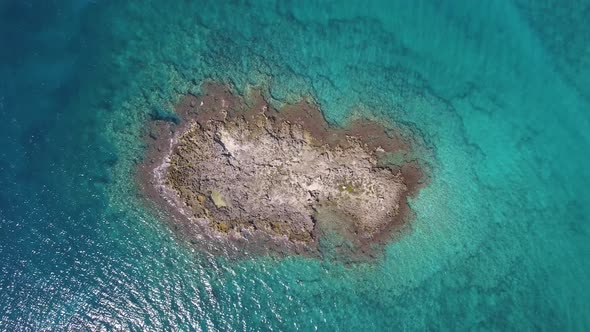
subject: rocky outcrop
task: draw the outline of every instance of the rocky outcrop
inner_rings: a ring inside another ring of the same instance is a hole
[[[233,95],[225,86],[207,85],[203,97],[187,96],[176,109],[183,120],[180,125],[160,124],[143,167],[142,185],[155,201],[162,201],[175,217],[173,223],[183,223],[184,235],[196,242],[211,242],[265,252],[318,252],[323,237],[338,237],[348,253],[357,254],[384,242],[393,231],[401,229],[408,217],[407,196],[415,192],[421,178],[421,172],[415,163],[389,165],[386,161],[392,154],[403,153],[410,148],[402,139],[376,122],[358,121],[346,128],[330,128],[317,107],[307,102],[287,106],[279,111],[272,109],[259,94],[253,93],[245,98]]]

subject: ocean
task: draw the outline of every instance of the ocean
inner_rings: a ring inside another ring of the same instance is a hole
[[[2,0],[0,8],[0,204],[0,331],[395,331],[402,330],[585,331],[590,329],[590,207],[588,157],[590,150],[590,24],[590,1],[524,0],[472,1],[269,1],[49,0],[45,1]],[[143,136],[151,119],[173,119],[173,105],[186,93],[198,94],[204,81],[224,82],[242,93],[253,87],[267,90],[267,97],[275,106],[312,97],[331,124],[338,126],[357,113],[394,121],[423,141],[421,153],[429,163],[429,183],[409,202],[415,214],[411,230],[388,245],[383,256],[371,262],[348,264],[329,259],[257,256],[236,260],[201,252],[177,237],[154,209],[147,206],[134,178],[146,148]]]

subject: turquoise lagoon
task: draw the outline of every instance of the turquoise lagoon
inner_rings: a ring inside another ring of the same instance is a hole
[[[589,1],[360,1],[7,1],[0,2],[0,131],[0,329],[9,331],[106,330],[300,331],[495,330],[584,331],[590,329],[590,205],[588,159],[590,148],[590,26],[585,23],[590,12]],[[373,263],[346,265],[326,259],[254,257],[236,262],[195,251],[174,236],[159,215],[145,206],[134,182],[134,171],[145,149],[141,134],[150,119],[170,118],[174,102],[185,93],[199,93],[202,81],[223,81],[240,92],[262,87],[275,105],[310,97],[317,101],[331,124],[342,125],[350,115],[361,113],[395,121],[424,141],[422,152],[431,168],[429,184],[410,203],[416,214],[411,231],[389,245],[384,256]]]

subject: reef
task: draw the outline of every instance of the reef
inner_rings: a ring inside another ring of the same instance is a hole
[[[374,121],[358,118],[344,127],[330,126],[319,109],[312,101],[305,100],[276,109],[263,98],[260,92],[253,90],[241,97],[225,85],[210,83],[204,85],[202,95],[186,95],[175,108],[179,121],[154,120],[149,131],[147,156],[140,168],[139,184],[149,198],[168,215],[173,229],[192,243],[212,252],[229,254],[268,253],[319,255],[329,253],[339,256],[361,256],[372,255],[407,225],[411,214],[407,202],[408,197],[415,194],[423,181],[423,172],[416,161],[387,162],[410,152],[411,144],[394,130]]]

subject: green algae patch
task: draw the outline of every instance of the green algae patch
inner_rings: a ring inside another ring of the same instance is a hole
[[[221,208],[228,207],[228,206],[220,192],[216,190],[212,190],[210,196],[214,204],[217,208]]]

